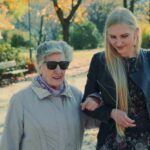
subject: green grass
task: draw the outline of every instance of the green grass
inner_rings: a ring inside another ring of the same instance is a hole
[[[6,110],[2,111],[0,111],[0,125],[4,123],[5,118],[6,114]]]
[[[92,57],[90,56],[94,53],[102,50],[102,48],[98,49],[94,49],[84,50],[75,50],[74,53],[74,58],[80,58],[84,56],[85,58],[85,56],[88,57]],[[24,51],[20,53],[20,57],[22,58],[29,59],[29,52],[28,51]],[[35,60],[35,56],[36,52],[34,50],[32,53],[33,60]]]

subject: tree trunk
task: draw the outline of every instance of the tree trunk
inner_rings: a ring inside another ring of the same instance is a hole
[[[65,21],[62,25],[63,32],[62,30],[63,34],[63,40],[67,42],[68,44],[69,40],[69,32],[70,22],[69,21]]]
[[[29,29],[29,57],[32,62],[32,42],[31,39],[32,41],[31,34],[31,18],[30,5],[30,0],[28,2],[28,15]]]
[[[123,7],[128,8],[127,1],[128,0],[123,0]]]
[[[130,3],[130,9],[134,14],[134,6],[135,0],[131,0]]]
[[[58,2],[57,0],[52,0],[53,2],[56,13],[61,23],[63,32],[63,40],[67,42],[69,42],[69,29],[70,23],[75,13],[80,5],[82,1],[83,0],[77,0],[76,4],[74,6],[74,0],[72,0],[72,4],[70,12],[68,16],[64,18],[64,14],[63,10],[59,7]]]
[[[43,35],[43,29],[44,19],[44,15],[41,16],[40,26],[39,35],[38,44],[39,46],[42,41]]]

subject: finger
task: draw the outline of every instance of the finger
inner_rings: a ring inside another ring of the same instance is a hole
[[[124,124],[125,129],[126,128],[131,127],[135,127],[137,125],[135,123],[131,123],[127,122],[125,123]]]
[[[92,106],[90,106],[86,107],[87,110],[91,111],[92,110]]]
[[[85,103],[81,103],[80,105],[82,110],[86,109],[85,108]]]
[[[95,111],[98,107],[93,107],[92,106],[91,111]]]
[[[127,124],[129,125],[124,125],[124,128],[132,128],[136,126],[135,124],[129,124],[131,125]]]
[[[127,127],[128,126],[128,122],[126,121],[124,117],[120,116],[122,117],[116,117],[116,120],[115,120],[117,124],[122,125],[120,126]]]
[[[88,102],[90,103],[87,103],[86,108],[88,110],[89,110],[93,107],[92,103]]]
[[[127,128],[127,124],[122,122],[117,122],[117,124],[125,128]]]
[[[130,118],[126,115],[125,118],[126,122],[131,123],[131,124],[135,122],[136,121]]]
[[[84,110],[87,106],[89,101],[87,99],[86,101],[80,104],[81,105],[81,109]]]
[[[98,107],[95,106],[89,106],[85,108],[89,110],[92,111],[94,110]]]
[[[128,124],[128,127],[135,127],[137,125],[135,124]]]
[[[83,108],[83,103],[80,103],[81,109]]]
[[[92,107],[87,110],[91,111],[94,111],[95,109]]]
[[[129,127],[125,124],[119,124],[123,127],[126,128]]]
[[[92,106],[91,111],[93,111],[97,109],[98,107],[99,109],[99,105],[97,104],[96,104]]]
[[[133,123],[127,121],[129,120],[124,120],[126,119],[120,121],[122,125],[126,127],[131,127],[129,126],[134,127],[135,125],[134,121]]]
[[[86,106],[87,109],[95,109],[99,107],[99,104],[94,101],[89,101],[87,105]]]

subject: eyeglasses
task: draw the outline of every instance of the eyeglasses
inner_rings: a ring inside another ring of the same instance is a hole
[[[68,68],[69,64],[69,62],[67,61],[62,61],[58,62],[54,61],[48,61],[43,63],[46,63],[48,69],[51,70],[57,69],[56,68],[58,64],[60,68],[60,69],[65,70]]]

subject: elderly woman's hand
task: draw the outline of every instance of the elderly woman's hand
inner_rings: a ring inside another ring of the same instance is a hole
[[[86,109],[90,111],[94,111],[96,109],[101,106],[101,104],[100,100],[94,97],[87,97],[85,101],[82,103],[81,104],[81,108],[82,110]]]
[[[111,113],[111,118],[118,124],[125,128],[131,127],[135,127],[136,126],[135,121],[128,117],[126,113],[124,111],[117,109],[113,109]]]

